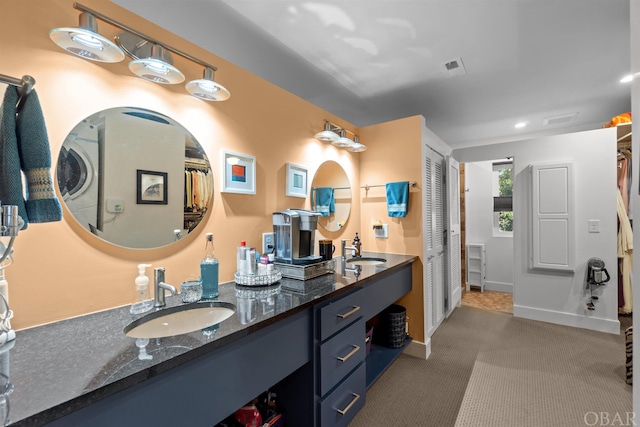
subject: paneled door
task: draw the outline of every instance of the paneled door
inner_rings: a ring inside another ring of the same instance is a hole
[[[424,175],[423,198],[423,228],[424,250],[426,261],[424,274],[425,300],[425,315],[426,331],[428,336],[432,335],[444,318],[448,299],[448,293],[445,288],[445,204],[445,196],[444,175],[446,171],[444,157],[426,145],[423,150],[424,156],[423,170]]]
[[[447,247],[448,255],[447,260],[448,286],[446,286],[448,295],[446,310],[446,314],[448,317],[459,304],[461,300],[461,230],[460,207],[460,175],[459,164],[456,160],[449,156],[447,159],[448,166],[447,171],[447,180],[446,184],[448,197],[446,204],[448,208]]]

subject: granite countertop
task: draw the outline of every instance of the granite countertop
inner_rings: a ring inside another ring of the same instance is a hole
[[[363,252],[364,257],[381,257],[388,260],[384,265],[363,266],[359,272],[345,270],[340,257],[334,258],[336,268],[335,272],[304,281],[284,278],[271,286],[250,287],[237,285],[233,282],[220,284],[218,300],[235,304],[237,313],[206,332],[199,331],[172,337],[150,340],[145,349],[153,358],[149,360],[139,360],[136,340],[125,335],[122,329],[138,316],[131,316],[129,305],[45,325],[19,331],[15,340],[0,348],[0,425],[25,426],[42,425],[198,357],[321,302],[347,291],[354,286],[366,286],[369,279],[379,274],[390,271],[414,261],[416,256]],[[183,304],[179,296],[167,297],[167,307]]]

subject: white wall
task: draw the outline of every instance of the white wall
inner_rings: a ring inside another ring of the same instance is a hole
[[[514,255],[513,250],[513,236],[493,236],[493,170],[492,161],[465,163],[465,192],[466,243],[483,243],[485,247],[485,289],[506,292],[512,292],[513,284]]]
[[[542,138],[454,150],[453,157],[463,163],[509,157],[514,157],[514,312],[515,316],[619,334],[619,323],[617,319],[617,285],[615,280],[601,290],[600,299],[594,312],[586,309],[587,290],[585,286],[586,264],[589,258],[598,257],[603,259],[612,278],[617,277],[616,154],[616,129],[609,128]],[[530,243],[529,205],[530,191],[525,174],[529,164],[571,160],[575,166],[576,248],[576,271],[572,273],[537,270],[529,269]],[[588,223],[589,219],[600,219],[601,233],[588,233]]]

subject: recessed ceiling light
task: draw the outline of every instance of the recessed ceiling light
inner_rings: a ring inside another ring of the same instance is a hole
[[[520,122],[515,124],[515,128],[521,128],[525,127],[527,123],[525,122]]]
[[[632,81],[633,80],[633,76],[634,75],[631,74],[627,75],[621,79],[620,78],[620,83],[627,83]]]

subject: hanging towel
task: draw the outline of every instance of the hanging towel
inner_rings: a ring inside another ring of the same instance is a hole
[[[48,137],[43,114],[36,91],[32,89],[25,99],[17,118],[17,137],[21,168],[26,178],[27,192],[26,209],[29,223],[40,223],[58,221],[62,220],[62,209],[54,191],[52,175],[50,170],[51,166],[51,157]]]
[[[16,116],[17,110],[16,106],[19,99],[19,94],[16,87],[12,86],[8,86],[5,93],[2,105],[0,109],[1,118],[0,123],[0,203],[6,205],[17,205],[19,214],[24,221],[23,229],[27,227],[28,219],[27,212],[23,196],[22,179],[16,127]]]
[[[390,217],[405,217],[407,214],[409,206],[409,184],[408,180],[403,182],[387,183],[386,188],[388,215]]]
[[[324,217],[328,217],[330,213],[335,212],[335,208],[334,189],[331,187],[320,187],[316,189],[316,211],[320,213]]]

